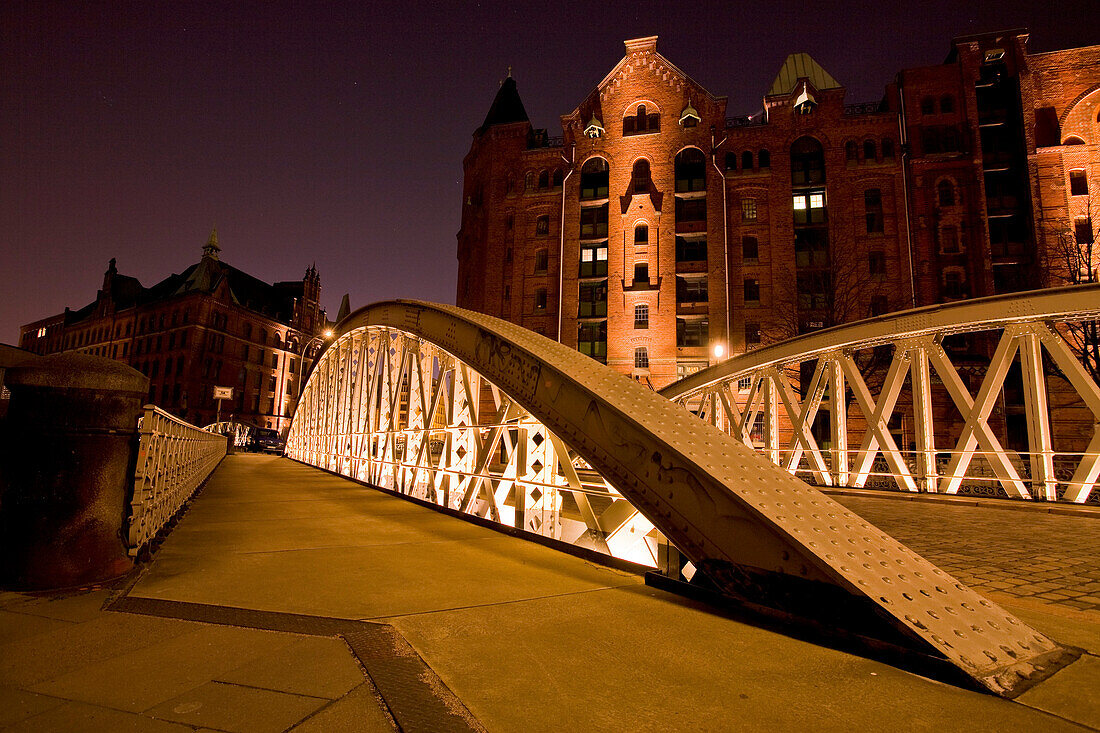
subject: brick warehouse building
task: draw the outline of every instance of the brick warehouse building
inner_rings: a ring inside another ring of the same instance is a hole
[[[1059,242],[1090,244],[1096,231],[1089,192],[1100,186],[1100,46],[1030,55],[1025,31],[1018,30],[955,38],[944,64],[900,71],[879,103],[844,105],[845,88],[806,54],[789,55],[764,97],[762,113],[727,118],[726,100],[704,89],[656,51],[656,37],[629,40],[624,58],[574,110],[561,117],[561,138],[531,126],[512,77],[504,81],[464,161],[462,225],[458,237],[458,304],[524,325],[659,387],[712,362],[769,341],[891,310],[1063,283],[1095,270],[1053,255]]]
[[[286,432],[304,379],[324,340],[320,335],[327,325],[324,310],[319,306],[320,279],[314,267],[308,268],[302,280],[267,284],[221,261],[216,230],[205,244],[200,261],[146,289],[136,278],[120,275],[112,258],[95,301],[76,311],[71,310],[22,326],[19,346],[38,354],[77,352],[118,359],[149,376],[151,383],[148,401],[200,426],[214,422],[217,407],[213,397],[213,386],[234,387],[234,399],[222,402],[222,420],[234,416],[239,422]]]

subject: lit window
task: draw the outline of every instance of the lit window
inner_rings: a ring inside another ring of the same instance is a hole
[[[581,254],[580,277],[594,277],[605,276],[607,273],[607,264],[608,252],[606,243],[602,243],[597,245],[581,247]]]
[[[46,328],[44,327],[40,327],[37,332],[37,337],[40,338],[45,337],[46,333]]]
[[[741,200],[741,206],[742,220],[757,220],[757,203],[755,198],[745,198]]]
[[[799,195],[794,197],[793,202],[794,209],[797,211],[804,211],[807,207],[807,197],[805,196]]]
[[[810,194],[810,208],[815,209],[824,208],[824,194],[819,193],[815,194]]]

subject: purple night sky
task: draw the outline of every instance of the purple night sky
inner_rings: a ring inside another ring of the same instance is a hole
[[[657,34],[659,51],[715,94],[729,96],[728,115],[753,113],[787,53],[807,51],[848,89],[848,102],[877,100],[898,69],[942,62],[953,36],[1021,26],[1030,28],[1032,52],[1099,43],[1100,3],[1077,0],[895,3],[887,2],[558,2],[554,3],[212,2],[9,0],[0,5],[0,343],[16,343],[19,325],[93,300],[109,258],[146,286],[197,261],[212,224],[216,222],[225,261],[267,281],[297,279],[314,260],[322,278],[323,302],[333,317],[345,291],[353,307],[396,296],[453,302],[463,156],[510,64],[532,123],[559,135],[558,116],[571,111],[623,55],[623,39]]]

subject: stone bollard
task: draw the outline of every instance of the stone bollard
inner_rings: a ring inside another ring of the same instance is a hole
[[[8,370],[4,381],[12,392],[8,413],[0,425],[0,585],[25,589],[59,588],[93,583],[118,577],[133,567],[124,542],[124,522],[129,510],[138,437],[137,424],[150,381],[141,373],[115,360],[78,354],[63,354],[43,357]]]

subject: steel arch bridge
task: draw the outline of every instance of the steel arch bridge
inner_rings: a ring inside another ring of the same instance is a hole
[[[530,532],[656,565],[664,537],[725,593],[834,624],[880,624],[922,650],[952,663],[978,686],[1010,697],[1074,659],[1075,655],[962,584],[870,524],[691,412],[575,351],[508,322],[451,306],[394,300],[364,307],[341,322],[335,343],[321,356],[302,393],[287,441],[287,456],[393,491]]]

